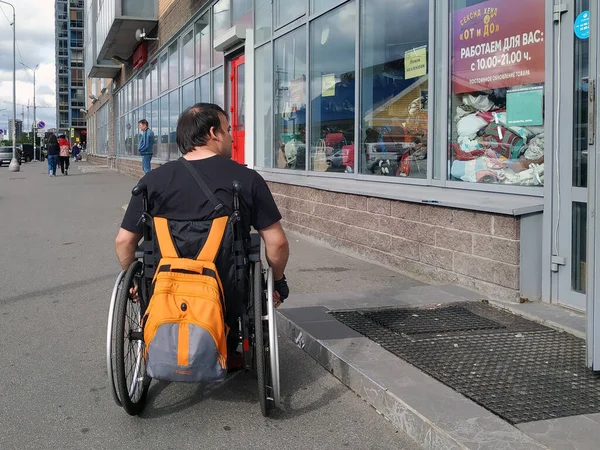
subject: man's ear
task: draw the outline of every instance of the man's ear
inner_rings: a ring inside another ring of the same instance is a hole
[[[217,137],[215,131],[216,131],[214,126],[210,128],[209,134],[212,139],[216,139]]]

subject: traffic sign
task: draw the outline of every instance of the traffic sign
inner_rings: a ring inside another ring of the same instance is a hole
[[[42,138],[46,137],[45,136],[45,132],[42,131],[38,131],[37,133],[37,137]]]
[[[39,121],[38,124],[38,129],[44,129],[46,125],[44,121]]]
[[[1,137],[4,133],[4,130],[0,129],[0,135]]]

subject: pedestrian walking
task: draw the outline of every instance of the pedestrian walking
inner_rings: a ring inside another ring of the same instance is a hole
[[[47,148],[48,172],[49,176],[55,177],[56,173],[57,163],[60,152],[60,146],[57,139],[56,135],[52,134],[49,136]]]
[[[147,120],[143,119],[139,121],[139,129],[142,135],[138,147],[138,151],[142,157],[142,168],[145,174],[151,171],[151,161],[153,154],[153,148],[155,136],[151,129],[149,129]]]
[[[61,173],[66,176],[68,175],[68,171],[70,163],[70,155],[71,149],[70,142],[63,136],[59,139],[60,153],[60,161]]]

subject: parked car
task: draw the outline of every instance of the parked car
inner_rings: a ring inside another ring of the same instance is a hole
[[[21,150],[20,153],[21,160],[23,160],[26,164],[34,159],[34,149],[33,144],[22,144]]]
[[[0,147],[0,168],[5,162],[8,166],[12,160],[13,154],[13,147],[11,146],[4,146]],[[19,163],[20,165],[21,161],[21,157],[20,152],[17,147],[17,152],[16,156]]]

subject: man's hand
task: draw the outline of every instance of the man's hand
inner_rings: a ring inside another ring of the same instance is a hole
[[[274,290],[273,295],[275,307],[279,307],[289,295],[289,289],[285,275],[279,280],[274,281]]]

